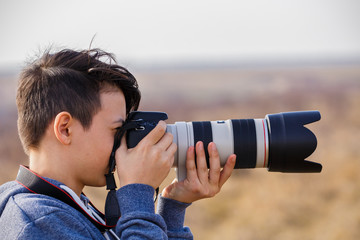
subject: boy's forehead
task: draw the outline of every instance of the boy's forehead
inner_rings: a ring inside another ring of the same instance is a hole
[[[120,114],[125,116],[126,114],[126,106],[125,97],[122,91],[120,90],[114,90],[112,91],[108,91],[100,93],[101,106],[101,110],[104,110],[116,113],[120,113]]]

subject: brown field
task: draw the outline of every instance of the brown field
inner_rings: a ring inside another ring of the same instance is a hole
[[[325,67],[301,67],[251,69],[179,70],[168,70],[136,73],[143,95],[141,110],[166,111],[169,116],[169,124],[175,121],[216,120],[234,118],[262,118],[268,113],[305,110],[319,110],[322,115],[321,121],[308,126],[318,137],[318,149],[309,159],[321,163],[324,170],[319,174],[294,174],[268,173],[266,169],[246,170],[236,170],[219,195],[214,198],[196,202],[187,210],[186,225],[191,227],[196,239],[252,240],[259,239],[285,239],[289,240],[318,239],[330,240],[334,239],[360,239],[360,141],[360,65]],[[0,184],[15,178],[18,164],[26,164],[26,157],[23,153],[16,133],[15,84],[13,75],[0,76],[1,87],[0,92]],[[104,205],[105,189],[86,188],[86,192],[100,208]],[[170,182],[174,176],[173,172],[167,179],[165,184]]]

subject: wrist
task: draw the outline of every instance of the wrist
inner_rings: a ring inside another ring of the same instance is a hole
[[[121,188],[128,185],[137,184],[146,185],[150,186],[155,190],[158,186],[156,185],[156,181],[155,181],[152,179],[146,177],[146,174],[133,173],[131,174],[127,173],[127,174],[128,177],[124,177],[126,176],[126,174],[120,174],[118,171],[118,176],[123,176],[118,178],[119,182],[119,187]],[[159,185],[161,184],[160,182]]]
[[[168,230],[178,230],[183,228],[186,208],[190,206],[192,204],[190,203],[185,203],[172,199],[170,199],[165,197],[161,194],[158,202],[158,206],[157,208],[158,214],[162,216],[166,223],[168,228]]]

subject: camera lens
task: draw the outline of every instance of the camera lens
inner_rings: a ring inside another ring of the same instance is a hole
[[[237,157],[235,168],[268,168],[269,171],[288,172],[320,172],[322,168],[320,164],[303,160],[310,155],[316,149],[317,143],[315,135],[303,125],[320,120],[320,113],[317,111],[306,111],[302,112],[291,112],[267,115],[265,119],[232,119],[224,121],[178,122],[174,124],[168,124],[167,131],[173,134],[174,138],[174,142],[178,145],[178,150],[175,156],[174,167],[176,167],[178,179],[180,181],[186,178],[186,169],[185,165],[186,157],[186,152],[189,146],[194,146],[199,140],[204,143],[207,162],[209,167],[209,155],[207,150],[207,146],[211,141],[217,145],[222,167],[230,154],[236,153]]]

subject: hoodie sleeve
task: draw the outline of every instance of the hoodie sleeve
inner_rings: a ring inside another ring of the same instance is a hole
[[[175,214],[173,219],[165,218],[159,214],[155,214],[155,208],[153,200],[154,193],[154,189],[150,186],[142,184],[131,184],[123,187],[118,190],[117,193],[121,214],[121,218],[120,218],[116,228],[116,232],[121,239],[180,239],[192,239],[192,235],[189,228],[182,228],[185,211],[184,206],[180,207],[175,204],[166,204],[162,207],[174,207],[173,212]],[[170,217],[171,214],[165,215]],[[173,229],[174,226],[177,229]]]
[[[188,227],[184,227],[185,213],[187,207],[192,204],[183,203],[172,199],[165,198],[160,195],[158,206],[157,210],[159,215],[161,215],[166,223],[167,227],[167,234],[170,239],[193,239],[193,235]]]

